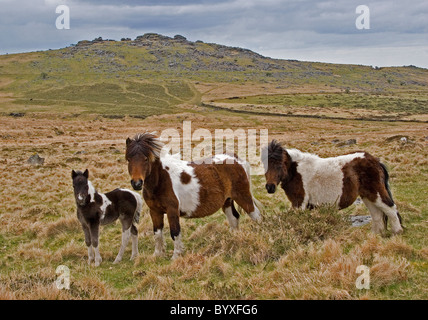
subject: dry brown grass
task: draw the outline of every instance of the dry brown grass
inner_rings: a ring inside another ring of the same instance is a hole
[[[202,111],[198,113],[156,116],[141,120],[129,118],[107,119],[98,116],[84,117],[33,114],[20,118],[0,117],[0,195],[2,202],[0,209],[0,299],[390,299],[426,299],[426,280],[428,249],[426,238],[428,209],[426,202],[428,171],[427,125],[423,124],[295,119],[232,115],[224,112]],[[128,261],[130,248],[120,266],[111,264],[120,245],[120,225],[104,227],[101,232],[100,252],[104,260],[99,269],[88,266],[83,236],[76,218],[70,175],[71,169],[90,169],[92,183],[102,192],[118,187],[129,188],[129,179],[124,158],[125,138],[146,130],[181,129],[182,120],[192,120],[192,128],[269,128],[270,138],[286,142],[287,147],[294,147],[323,156],[332,156],[363,149],[382,159],[390,169],[392,190],[407,228],[404,235],[384,239],[370,233],[370,226],[351,228],[345,218],[351,213],[368,214],[364,206],[355,206],[339,212],[326,208],[309,212],[292,212],[282,192],[270,197],[264,190],[264,177],[253,177],[254,193],[266,206],[265,219],[261,224],[254,223],[245,215],[240,218],[240,231],[231,233],[222,213],[198,220],[182,220],[182,227],[186,252],[181,258],[171,262],[172,244],[166,223],[167,255],[164,259],[152,257],[154,247],[151,222],[145,207],[140,226],[140,256],[133,262]],[[54,287],[56,266],[66,264],[71,270],[71,290],[59,290]],[[371,274],[371,290],[359,290],[355,288],[356,267],[362,264],[369,266]],[[36,152],[46,160],[43,166],[33,167],[25,161]],[[357,139],[357,145],[340,148],[330,141],[334,139],[346,140],[352,138]],[[386,139],[396,135],[407,135],[412,142],[407,144]]]

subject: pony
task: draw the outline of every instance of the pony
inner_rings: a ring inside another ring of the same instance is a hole
[[[137,227],[142,209],[143,202],[141,196],[137,193],[127,189],[116,189],[105,194],[97,192],[89,180],[89,172],[87,168],[84,172],[72,170],[72,176],[74,193],[77,209],[77,217],[81,224],[85,237],[85,242],[88,248],[88,263],[90,264],[95,260],[95,266],[99,266],[102,261],[99,251],[99,229],[100,225],[107,225],[119,219],[122,226],[122,243],[118,254],[114,262],[115,265],[121,261],[130,238],[132,238],[132,251],[131,260],[135,258],[138,254],[138,232]]]
[[[239,214],[234,206],[234,202],[248,214],[254,221],[261,221],[261,216],[259,208],[261,204],[253,196],[251,192],[251,183],[248,163],[240,160],[235,155],[219,154],[207,159],[201,163],[188,162],[180,159],[180,155],[171,155],[165,152],[161,152],[163,144],[155,134],[147,132],[135,135],[134,139],[126,138],[126,159],[128,163],[128,171],[131,177],[131,184],[134,190],[142,190],[143,197],[149,208],[152,222],[155,241],[155,256],[164,255],[165,251],[165,245],[163,237],[164,215],[166,214],[170,228],[170,235],[174,244],[174,249],[172,259],[179,257],[185,249],[182,242],[179,218],[198,218],[211,215],[221,208],[225,214],[232,230],[237,229],[238,225]]]
[[[387,228],[388,217],[391,222],[391,230],[393,234],[398,234],[403,232],[401,217],[394,202],[389,185],[389,175],[385,165],[369,153],[362,151],[330,158],[321,158],[316,155],[302,152],[296,149],[286,149],[274,139],[268,146],[263,149],[262,157],[265,168],[266,188],[268,193],[274,194],[279,183],[291,203],[292,207],[303,209],[316,207],[323,204],[336,206],[339,210],[349,207],[360,196],[372,216],[372,231],[384,235]]]

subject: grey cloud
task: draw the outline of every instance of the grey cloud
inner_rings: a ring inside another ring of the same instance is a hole
[[[83,39],[92,39],[98,36],[105,38],[135,37],[146,32],[154,32],[170,35],[181,34],[192,40],[200,40],[244,47],[261,52],[286,52],[286,50],[329,50],[333,56],[335,51],[355,48],[392,47],[428,46],[427,28],[428,12],[428,3],[424,0],[416,0],[405,2],[380,0],[369,2],[371,30],[358,30],[355,26],[355,19],[359,16],[355,12],[356,2],[350,0],[340,1],[292,0],[288,1],[276,0],[246,0],[218,1],[212,0],[144,1],[128,0],[122,1],[68,0],[21,0],[18,7],[16,1],[0,0],[0,52],[54,48],[63,47]],[[55,30],[55,6],[63,3],[69,5],[71,13],[71,30]]]

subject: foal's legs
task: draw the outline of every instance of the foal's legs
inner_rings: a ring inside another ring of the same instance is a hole
[[[82,223],[82,228],[84,232],[85,238],[85,242],[87,246],[88,250],[88,264],[90,264],[94,261],[95,257],[95,255],[92,247],[91,238],[89,227],[85,224]]]
[[[138,254],[138,232],[136,228],[133,224],[132,222],[133,218],[132,216],[126,216],[126,218],[119,218],[121,222],[122,226],[122,243],[118,254],[114,262],[114,264],[118,263],[121,261],[127,245],[132,235],[132,251],[131,260],[135,258]]]
[[[99,252],[99,223],[94,223],[89,226],[90,237],[91,241],[91,245],[93,249],[95,256],[95,265],[96,267],[100,265],[102,261],[102,259]],[[89,248],[88,251],[89,253]],[[91,262],[91,257],[90,260]]]
[[[225,213],[229,223],[231,230],[235,230],[238,229],[239,218],[239,214],[236,210],[233,204],[233,200],[229,197],[225,202],[222,208],[223,212]]]
[[[138,230],[137,228],[133,223],[131,227],[131,231],[132,249],[131,260],[135,259],[138,255]]]

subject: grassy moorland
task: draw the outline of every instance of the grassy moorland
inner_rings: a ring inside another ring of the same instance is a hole
[[[15,55],[0,56],[0,198],[0,299],[427,299],[428,245],[427,241],[428,193],[428,130],[425,122],[362,121],[356,119],[360,113],[366,117],[425,120],[427,71],[413,67],[376,69],[362,66],[337,65],[268,59],[247,50],[149,35],[137,41],[83,42],[65,49]],[[117,187],[130,188],[124,155],[126,138],[142,131],[160,131],[170,128],[181,130],[183,120],[192,121],[192,129],[269,129],[269,138],[284,141],[286,145],[327,157],[364,149],[380,158],[390,169],[392,191],[407,228],[403,235],[382,238],[371,233],[369,225],[354,228],[349,221],[349,215],[367,215],[367,208],[357,204],[342,211],[326,208],[303,212],[292,210],[283,193],[266,194],[264,176],[252,176],[254,195],[265,205],[264,220],[257,225],[244,214],[240,220],[240,230],[232,233],[222,212],[197,220],[181,220],[186,254],[171,262],[173,247],[167,222],[164,229],[168,251],[165,257],[153,258],[154,243],[150,218],[145,206],[139,226],[139,258],[129,262],[131,247],[127,249],[122,264],[112,265],[121,240],[119,223],[101,229],[100,251],[104,261],[99,268],[88,266],[83,233],[77,220],[71,182],[71,170],[89,168],[94,186],[103,193]],[[204,107],[201,101],[249,111],[317,115],[334,114],[344,119],[297,118],[234,112]],[[58,290],[55,285],[58,265],[70,267],[71,285],[69,290]],[[356,289],[356,267],[363,264],[370,268],[370,289]],[[35,153],[46,159],[43,165],[31,166],[26,160]],[[356,138],[356,144],[332,143]]]
[[[273,117],[243,116],[211,111],[207,112],[156,116],[143,120],[126,117],[122,119],[106,119],[98,116],[48,117],[27,116],[16,118],[4,116],[0,118],[2,146],[0,153],[2,205],[0,209],[0,297],[8,299],[269,299],[426,299],[426,280],[428,245],[426,238],[428,209],[426,201],[428,174],[426,124],[381,123],[311,119],[280,119]],[[100,249],[104,260],[100,268],[88,267],[83,235],[76,217],[70,174],[71,170],[89,168],[93,184],[102,192],[118,187],[130,187],[124,158],[125,138],[143,130],[159,130],[180,126],[183,119],[192,120],[193,128],[227,128],[227,122],[241,128],[269,128],[272,137],[287,142],[288,146],[328,156],[364,149],[380,157],[390,168],[392,189],[407,230],[403,235],[384,238],[371,234],[370,226],[351,227],[348,215],[367,214],[367,209],[360,204],[339,212],[327,208],[301,212],[293,211],[282,193],[271,196],[264,191],[264,177],[253,176],[254,195],[265,205],[264,221],[258,225],[242,215],[239,232],[231,233],[223,213],[197,220],[181,220],[186,252],[182,258],[171,262],[172,244],[166,224],[167,254],[164,258],[153,258],[154,245],[151,222],[146,207],[139,225],[140,239],[139,245],[140,255],[135,261],[129,261],[130,246],[121,265],[112,265],[120,244],[120,225],[116,224],[102,228]],[[69,266],[71,273],[71,289],[61,291],[55,288],[56,268],[60,265]],[[370,266],[371,286],[369,290],[355,289],[356,267],[362,264]],[[35,152],[46,159],[43,166],[33,167],[25,161]],[[355,138],[358,144],[339,148],[331,140]],[[410,142],[404,143],[396,137],[407,135]]]

